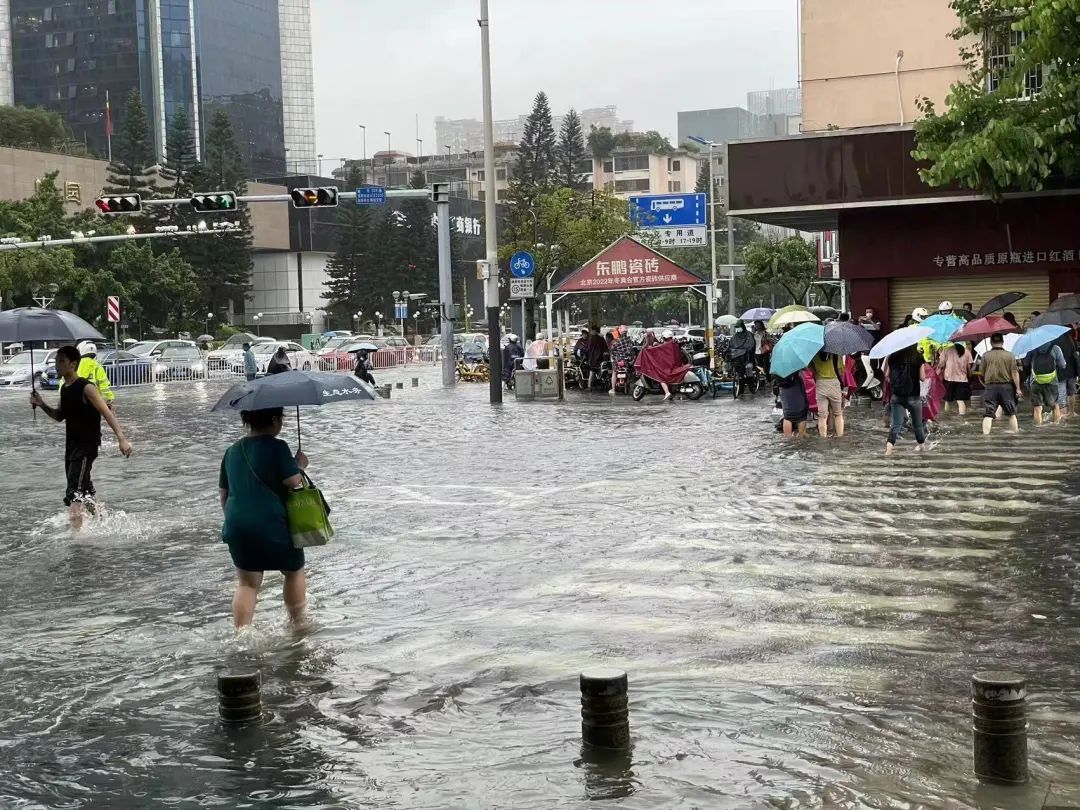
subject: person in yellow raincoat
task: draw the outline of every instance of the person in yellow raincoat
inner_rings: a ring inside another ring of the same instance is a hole
[[[104,369],[96,360],[97,346],[87,340],[78,344],[77,349],[81,356],[76,375],[87,380],[96,386],[110,410],[114,409],[115,394],[111,389],[110,381]],[[63,381],[59,384],[62,388]]]

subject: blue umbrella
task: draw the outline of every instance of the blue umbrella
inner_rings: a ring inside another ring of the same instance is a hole
[[[773,348],[770,364],[771,373],[783,378],[807,367],[816,354],[823,348],[825,340],[825,328],[819,323],[803,323],[784,334]]]
[[[764,307],[760,307],[751,309],[741,315],[741,320],[745,322],[756,321],[767,321],[771,318],[775,311],[772,309]]]
[[[881,359],[918,343],[922,340],[931,336],[933,330],[920,326],[909,326],[894,331],[882,338],[871,350],[869,354],[870,359]]]
[[[1070,331],[1070,327],[1048,324],[1031,329],[1020,338],[1013,347],[1012,352],[1016,358],[1020,359],[1032,351],[1055,340]]]
[[[963,319],[956,316],[939,313],[924,319],[920,325],[925,328],[933,329],[933,333],[928,338],[934,342],[944,344],[950,342],[950,337],[960,329],[966,323]]]

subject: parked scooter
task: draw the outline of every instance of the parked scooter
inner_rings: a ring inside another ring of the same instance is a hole
[[[695,371],[687,371],[681,383],[669,386],[672,394],[681,394],[691,401],[695,401],[701,398],[705,392],[705,386]],[[640,401],[648,394],[663,394],[663,390],[658,382],[646,376],[638,376],[631,394],[634,401]]]
[[[869,396],[872,401],[880,401],[883,397],[883,389],[882,380],[867,354],[861,354],[855,366],[855,378],[857,386],[857,392]]]
[[[615,361],[612,372],[614,376],[614,391],[625,394],[630,392],[632,384],[633,376],[632,369],[634,360],[621,360]]]

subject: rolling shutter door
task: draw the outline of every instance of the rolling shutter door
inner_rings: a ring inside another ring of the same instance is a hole
[[[935,313],[940,302],[948,299],[958,310],[966,302],[970,302],[975,312],[993,296],[1010,291],[1026,292],[1028,296],[1007,309],[1015,315],[1018,323],[1023,324],[1033,310],[1044,311],[1049,307],[1049,290],[1048,277],[1045,272],[974,275],[960,275],[949,277],[915,278],[894,278],[890,280],[890,327],[897,327],[916,307],[924,307],[931,314]]]

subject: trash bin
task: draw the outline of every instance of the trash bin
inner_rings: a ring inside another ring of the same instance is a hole
[[[558,374],[558,370],[539,370],[535,373],[537,378],[536,383],[535,397],[543,399],[558,399],[559,395]]]
[[[538,372],[527,370],[517,370],[514,374],[514,391],[516,400],[534,400],[536,397],[536,390],[537,388],[536,379]]]

